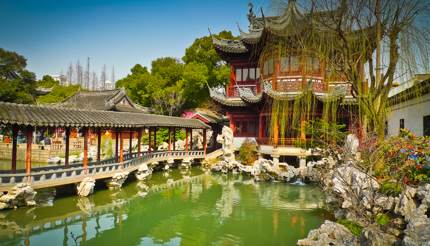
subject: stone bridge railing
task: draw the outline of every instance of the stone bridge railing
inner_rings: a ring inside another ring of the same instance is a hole
[[[94,162],[90,163],[86,168],[80,163],[67,166],[49,166],[32,169],[29,175],[22,171],[14,173],[7,171],[2,171],[0,174],[0,186],[8,186],[23,182],[36,183],[42,183],[48,181],[60,181],[66,179],[76,179],[94,176],[97,180],[97,176],[102,176],[113,172],[123,170],[130,171],[136,171],[140,164],[164,161],[172,159],[183,159],[187,158],[192,159],[204,158],[204,151],[161,151],[157,152],[143,152],[139,158],[137,153],[124,154],[124,161],[121,163],[116,162],[115,158],[104,160],[98,163]]]

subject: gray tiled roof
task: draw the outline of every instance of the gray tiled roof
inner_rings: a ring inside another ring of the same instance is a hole
[[[125,89],[113,89],[115,90],[93,91],[79,91],[74,95],[59,104],[57,106],[68,108],[72,108],[92,110],[104,110],[126,112],[147,112],[148,110],[134,103],[126,94]],[[124,99],[129,103],[126,104],[120,104]]]
[[[98,110],[85,110],[48,106],[31,105],[0,102],[0,124],[11,124],[35,126],[70,127],[116,127],[120,128],[141,127],[171,127],[194,128],[204,129],[210,127],[198,120],[150,114],[125,112],[117,112]]]

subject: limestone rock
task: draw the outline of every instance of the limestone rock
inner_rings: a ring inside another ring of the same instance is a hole
[[[147,179],[152,173],[152,169],[149,168],[147,164],[143,163],[145,164],[141,164],[135,174],[136,178],[141,181]]]
[[[369,246],[377,246],[394,245],[399,240],[394,236],[383,232],[376,226],[369,226],[364,228],[360,238],[360,245]]]
[[[408,223],[405,231],[405,236],[403,240],[403,244],[408,246],[411,245],[430,245],[430,220],[428,211],[430,211],[430,184],[426,184],[415,189],[415,188],[408,187],[402,192],[398,206],[396,206],[396,212],[399,212],[404,215],[405,219]],[[417,203],[414,201],[417,200]]]
[[[417,207],[415,202],[414,199],[416,193],[416,189],[412,187],[407,186],[404,190],[400,196],[398,201],[395,206],[394,212],[401,215],[405,217],[406,221],[409,221],[411,218],[415,216],[415,211]]]
[[[86,176],[77,186],[77,192],[78,196],[85,197],[93,193],[94,191],[95,184],[95,180],[93,178],[87,177]]]
[[[359,140],[357,136],[353,134],[348,134],[346,138],[345,146],[348,152],[353,155],[355,156],[357,153],[359,145]]]
[[[111,179],[107,182],[107,185],[109,189],[114,189],[121,188],[123,184],[127,178],[129,174],[129,172],[117,172],[119,173],[115,173]]]
[[[358,245],[358,241],[354,235],[344,226],[331,221],[326,221],[317,229],[311,230],[308,235],[306,239],[299,240],[296,245],[307,246],[311,246],[316,245],[314,246],[329,245]]]
[[[17,207],[24,206],[35,206],[36,204],[35,200],[34,200],[37,193],[38,192],[34,191],[30,184],[26,183],[22,183],[15,185],[10,192],[4,195],[0,196],[0,210],[4,209]]]

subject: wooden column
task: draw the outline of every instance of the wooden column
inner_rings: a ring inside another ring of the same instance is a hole
[[[301,119],[300,126],[300,136],[301,140],[306,140],[305,124],[307,122],[303,119]]]
[[[129,137],[129,153],[131,157],[132,151],[133,153],[132,148],[133,133],[133,132],[132,128],[131,130],[130,128]]]
[[[175,152],[176,148],[176,128],[173,128],[173,149]]]
[[[263,138],[263,116],[260,112],[259,119],[259,127],[258,136],[259,138]]]
[[[119,145],[120,145],[119,150],[120,148],[119,153],[119,162],[122,163],[123,163],[124,159],[123,150],[123,135],[124,135],[121,130],[119,133],[119,140],[120,138]]]
[[[17,143],[18,129],[19,131],[18,126],[15,126],[15,124],[12,128],[12,163],[11,170],[14,172],[16,172],[17,154]]]
[[[84,169],[87,169],[88,167],[88,140],[89,130],[88,128],[84,128],[83,130],[84,144],[84,152],[83,165]]]
[[[148,138],[148,150],[149,154],[151,152],[152,140],[151,138],[152,136],[151,128],[148,128],[148,135],[149,133]]]
[[[277,122],[275,122],[275,124],[273,132],[273,137],[274,145],[277,146],[279,142],[279,123]]]
[[[27,177],[29,174],[30,176],[31,168],[31,154],[32,150],[33,132],[33,127],[28,126],[26,132],[26,143],[27,141],[26,148],[26,152],[25,167]]]
[[[102,133],[101,135],[101,130],[99,127],[97,130],[97,162],[100,163],[101,159],[101,139]]]
[[[189,130],[187,129],[186,128],[186,132],[185,147],[185,151],[188,152],[189,146],[188,147],[189,143],[188,138],[189,134]]]
[[[169,126],[168,131],[168,151],[171,151],[171,129]]]
[[[68,127],[66,127],[65,130],[65,166],[67,167],[69,164],[69,157],[70,141],[70,135],[71,129]]]
[[[207,130],[205,129],[203,129],[203,145],[204,155],[206,158],[207,144]]]
[[[190,150],[193,150],[193,133],[192,135],[193,129],[190,129]]]
[[[154,127],[154,151],[157,151],[157,127]]]
[[[141,127],[138,131],[138,135],[137,146],[138,157],[142,156],[141,155],[141,141],[142,135],[142,131]]]
[[[115,129],[115,159],[117,163],[119,159],[119,154],[118,156],[119,150],[119,130],[117,129]]]

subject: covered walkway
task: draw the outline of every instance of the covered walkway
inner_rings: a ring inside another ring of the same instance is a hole
[[[78,168],[74,174],[96,172],[103,165],[114,164],[123,169],[126,163],[149,157],[151,153],[157,151],[157,131],[161,128],[168,129],[168,149],[169,155],[186,155],[192,151],[204,158],[207,149],[206,132],[210,127],[198,120],[149,114],[126,112],[117,112],[94,110],[87,110],[71,109],[52,106],[46,106],[28,105],[0,102],[0,126],[11,128],[12,133],[10,158],[11,162],[10,170],[0,171],[1,183],[17,182],[13,179],[18,179],[22,182],[26,177],[28,182],[35,181],[31,171],[42,171],[33,169],[31,155],[34,131],[41,128],[60,129],[64,132],[64,165],[56,167],[61,169],[66,168]],[[70,135],[72,131],[81,132],[83,139],[83,159],[79,168],[69,163],[70,150]],[[101,141],[102,133],[110,132],[115,141],[114,157],[109,160],[101,160]],[[17,170],[17,143],[19,131],[25,133],[26,142],[25,163],[25,170]],[[192,150],[192,129],[202,131],[203,137],[203,149],[198,152]],[[93,163],[89,163],[88,149],[90,133],[97,136],[97,154]],[[180,152],[176,151],[175,143],[177,130],[183,129],[186,133],[184,150]],[[54,175],[55,179],[62,177],[66,178],[73,174],[64,172],[59,174],[57,170],[47,175],[37,177],[43,179]],[[143,155],[141,140],[144,133],[148,134],[148,151]],[[133,151],[132,139],[137,137],[137,151]],[[129,146],[127,150],[124,149],[124,141],[128,137]]]

